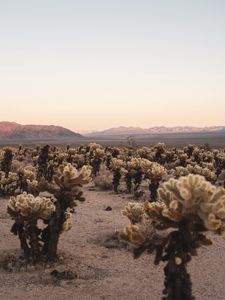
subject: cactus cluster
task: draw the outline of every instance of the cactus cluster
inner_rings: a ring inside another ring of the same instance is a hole
[[[19,195],[15,197],[10,197],[10,199],[7,205],[7,211],[11,217],[15,220],[22,220],[27,221],[31,220],[32,222],[39,219],[44,220],[48,220],[53,212],[55,211],[55,206],[53,202],[48,198],[42,197],[35,197],[31,194],[27,194],[25,191],[24,193]]]
[[[37,193],[41,194],[35,197],[34,195],[24,192],[16,196],[12,196],[9,201],[7,207],[7,211],[14,221],[11,231],[20,238],[21,248],[22,248],[27,259],[31,259],[33,263],[37,262],[44,259],[51,260],[55,260],[57,256],[57,250],[59,238],[62,232],[70,230],[72,227],[72,214],[76,205],[76,200],[82,201],[86,200],[83,195],[82,186],[90,181],[91,169],[90,167],[84,166],[79,170],[70,164],[61,165],[56,172],[53,180],[50,184],[46,178],[42,177],[35,188]],[[33,174],[30,169],[29,172],[25,169],[25,176],[30,177],[29,181],[33,179]],[[43,224],[41,228],[38,227],[38,221],[43,220]],[[42,192],[48,192],[48,197],[41,196]]]

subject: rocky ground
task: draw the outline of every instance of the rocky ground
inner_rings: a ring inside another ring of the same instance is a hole
[[[85,189],[86,201],[77,207],[77,212],[74,216],[74,225],[71,231],[61,236],[59,248],[60,260],[56,265],[44,267],[40,266],[35,267],[25,265],[21,259],[18,239],[9,232],[12,222],[5,212],[7,199],[0,199],[0,217],[1,233],[0,256],[0,299],[5,300],[39,299],[58,300],[66,299],[87,300],[127,300],[156,300],[161,299],[161,292],[163,288],[163,266],[154,266],[152,257],[144,254],[139,260],[134,260],[131,253],[125,244],[119,242],[115,233],[123,228],[128,222],[127,218],[121,215],[121,210],[129,200],[129,196],[124,194],[116,195],[111,192],[102,192],[89,187]],[[214,300],[225,299],[225,238],[221,237],[213,237],[213,246],[201,249],[198,257],[194,258],[189,267],[193,283],[193,290],[197,300]],[[65,271],[66,278],[60,279],[50,273],[55,270],[59,272]],[[111,211],[104,210],[108,207],[112,207]]]

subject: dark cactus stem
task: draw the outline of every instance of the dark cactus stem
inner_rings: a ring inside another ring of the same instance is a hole
[[[118,188],[120,184],[121,175],[120,170],[118,167],[114,172],[113,177],[113,182],[112,182],[113,184],[114,192],[118,193]]]
[[[112,152],[112,156],[113,158],[117,158],[120,153],[118,149],[113,149]]]
[[[110,169],[111,161],[111,156],[107,156],[105,164],[106,164],[107,169]]]
[[[56,215],[50,222],[49,225],[49,235],[50,239],[46,241],[47,245],[47,259],[50,261],[55,261],[57,257],[57,251],[59,239],[61,228],[61,223],[57,217]]]
[[[163,164],[162,154],[164,153],[164,149],[160,148],[159,147],[156,151],[155,156],[155,161],[159,163]]]
[[[24,252],[25,257],[27,257],[27,259],[30,255],[30,249],[27,243],[26,235],[24,229],[24,224],[22,223],[19,224],[15,223],[12,227],[11,232],[15,235],[19,234],[18,235],[20,241],[21,247],[21,248]]]
[[[41,152],[38,159],[38,166],[37,179],[41,179],[39,178],[44,177],[47,179],[48,162],[49,160],[49,150],[50,146],[48,144],[41,149]]]
[[[71,154],[68,154],[68,156],[66,160],[67,162],[72,164],[73,163],[73,159]]]
[[[93,159],[91,163],[91,165],[93,169],[93,174],[95,178],[98,174],[99,174],[101,162],[102,162],[100,158],[97,157],[93,158]]]
[[[166,254],[162,259],[168,262],[164,269],[165,279],[164,283],[165,289],[163,292],[164,295],[162,299],[165,300],[193,300],[195,299],[192,293],[192,285],[191,281],[190,276],[187,271],[187,263],[191,260],[190,249],[192,240],[192,235],[189,231],[186,224],[181,224],[179,231],[176,231],[170,234],[169,239],[168,245],[165,250]]]
[[[5,171],[5,177],[8,178],[9,173],[11,170],[12,161],[13,157],[13,153],[12,153],[11,149],[6,149],[4,155],[4,157],[1,163],[1,169],[4,173]]]
[[[142,172],[141,168],[137,170],[134,176],[135,191],[138,190],[139,187],[142,181],[143,172]]]
[[[19,179],[18,180],[18,186],[21,192],[25,192],[23,191],[27,192],[28,190],[28,185],[23,173],[24,172],[20,172],[19,170],[18,175]]]
[[[159,182],[156,180],[152,180],[150,184],[149,185],[150,197],[151,201],[155,202],[157,198],[157,190],[158,192]]]
[[[218,178],[222,171],[223,170],[219,167],[217,167],[216,170],[215,175],[216,173],[217,178]]]
[[[190,145],[189,144],[187,152],[188,157],[189,159],[192,155],[194,148],[194,146]]]
[[[132,175],[130,171],[129,170],[125,176],[125,179],[127,188],[127,192],[130,193],[131,192],[132,184]]]
[[[55,261],[57,257],[57,253],[59,238],[62,231],[63,225],[65,220],[65,216],[64,215],[66,210],[69,206],[66,200],[64,192],[63,192],[58,195],[57,194],[56,210],[49,222],[47,227],[45,230],[42,234],[42,239],[44,243],[43,250],[43,254],[47,256],[47,260],[51,261]]]
[[[55,174],[54,165],[52,164],[53,165],[49,165],[47,169],[47,171],[46,178],[48,182],[52,182],[53,175]]]
[[[174,262],[173,262],[175,258],[171,256],[170,260],[164,269],[165,277],[165,290],[166,296],[161,299],[166,300],[192,300],[196,299],[192,296],[192,284],[190,279],[190,275],[187,272],[186,267],[183,263],[182,265],[178,267],[174,267]]]
[[[28,227],[29,240],[30,242],[30,253],[33,263],[35,263],[39,261],[40,259],[40,250],[39,237],[39,233],[40,233],[36,225],[37,225],[36,222],[32,224]]]

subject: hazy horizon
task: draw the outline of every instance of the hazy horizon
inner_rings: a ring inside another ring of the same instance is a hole
[[[209,126],[192,126],[188,125],[172,126],[165,126],[161,125],[148,127],[135,126],[129,125],[131,126],[126,126],[120,125],[113,127],[108,127],[100,129],[77,129],[66,127],[62,125],[58,124],[42,123],[35,124],[37,123],[28,123],[30,124],[21,123],[13,121],[4,120],[0,120],[0,124],[2,122],[13,122],[17,123],[21,125],[35,125],[60,126],[78,133],[84,134],[87,133],[87,134],[90,133],[100,132],[113,129],[125,128],[130,129],[128,128],[139,129],[137,128],[145,130],[153,128],[159,128],[163,127],[168,128],[180,127],[183,128],[188,127],[199,128],[224,127],[225,129],[225,125],[222,124]]]
[[[0,97],[1,105],[0,120],[12,121],[23,124],[61,125],[74,131],[95,131],[121,126],[148,128],[158,126],[191,126],[196,127],[223,126],[225,109],[225,2],[221,0],[213,1],[208,0],[130,1],[126,0],[109,2],[101,0],[67,1],[42,0],[35,2],[24,0],[17,0],[0,2]]]

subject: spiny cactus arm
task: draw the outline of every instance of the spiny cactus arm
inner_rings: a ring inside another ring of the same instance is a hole
[[[122,211],[122,215],[127,216],[132,224],[135,224],[141,222],[142,219],[144,214],[144,208],[142,204],[136,203],[128,203],[128,204]]]
[[[61,183],[58,177],[55,174],[54,179],[55,183],[57,180],[57,184],[49,183],[43,176],[39,181],[37,187],[37,192],[44,192],[46,191],[54,195],[55,194],[64,186],[62,185],[61,184]]]

